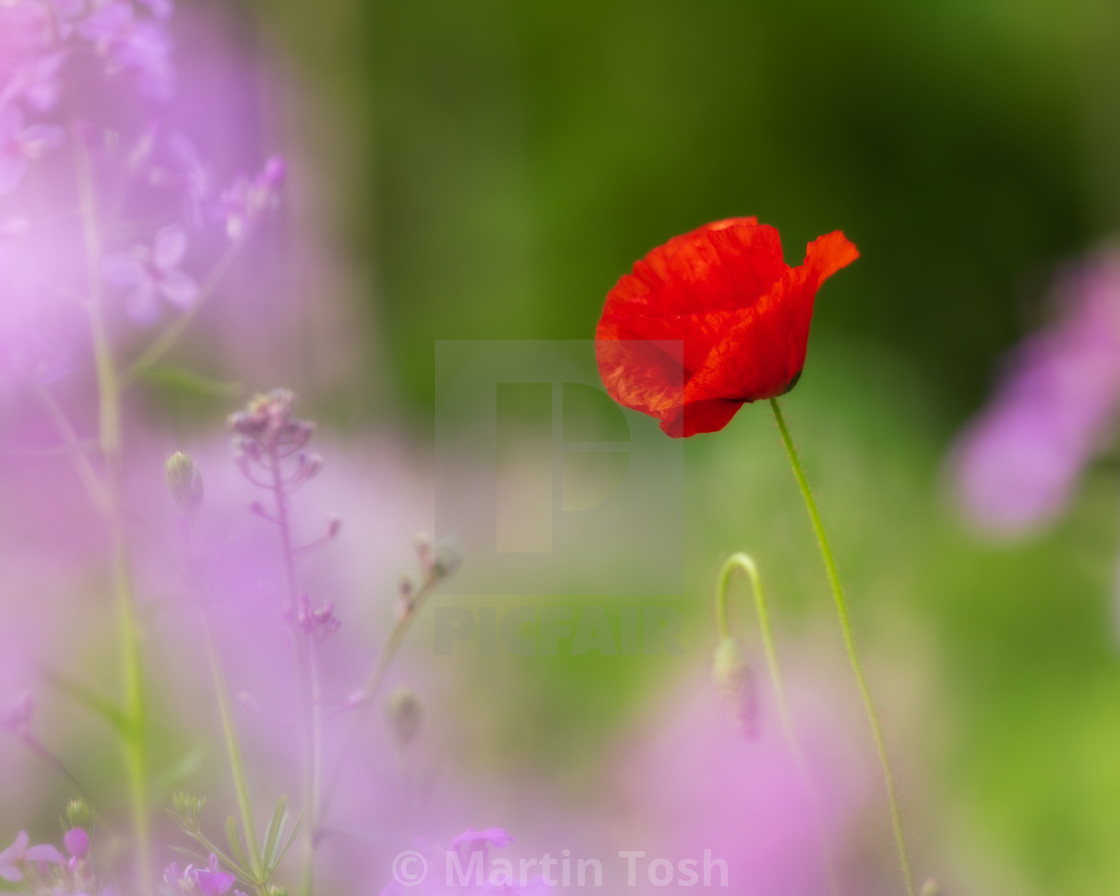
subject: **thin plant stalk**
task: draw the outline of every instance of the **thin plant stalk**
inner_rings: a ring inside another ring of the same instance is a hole
[[[362,692],[362,698],[345,739],[333,774],[325,789],[319,809],[324,815],[331,802],[346,762],[357,740],[357,736],[379,691],[385,676],[424,600],[434,587],[434,583],[427,583],[417,591],[406,612],[399,617],[367,680]],[[311,821],[316,825],[322,820],[314,816]]]
[[[758,624],[775,697],[775,704],[781,728],[811,806],[814,822],[820,842],[822,857],[832,896],[839,896],[840,890],[833,857],[826,833],[817,796],[799,740],[796,735],[788,705],[787,694],[780,669],[765,596],[756,564],[749,555],[738,551],[725,561],[717,576],[716,603],[717,625],[721,639],[732,638],[728,616],[728,584],[733,571],[739,570],[746,574],[751,584]]]
[[[293,633],[297,670],[300,682],[300,700],[305,742],[305,761],[303,790],[305,810],[310,821],[304,833],[304,863],[302,889],[304,896],[312,896],[314,888],[315,820],[318,814],[322,714],[319,706],[318,681],[313,642],[304,650],[298,625]],[[280,533],[282,557],[289,602],[294,609],[298,606],[298,589],[295,570],[295,554],[290,527],[288,503],[281,471],[281,459],[277,451],[273,450],[269,457],[272,476],[271,488],[276,502],[276,523]]]
[[[121,671],[127,724],[122,728],[126,763],[130,807],[137,847],[139,880],[142,889],[151,889],[151,834],[148,804],[147,703],[143,677],[141,633],[136,609],[128,544],[125,536],[121,492],[121,391],[112,354],[104,312],[101,273],[102,246],[91,160],[79,127],[71,117],[69,132],[72,145],[85,251],[89,294],[88,312],[98,388],[99,414],[99,443],[106,467],[104,489],[112,549],[112,564],[118,628],[121,645]]]
[[[203,609],[203,623],[215,693],[225,741],[248,853],[251,869],[258,877],[262,877],[261,855],[241,751],[224,674],[208,609]]]
[[[803,498],[825,567],[840,624],[846,650],[870,724],[872,734],[885,782],[894,837],[908,896],[915,896],[916,892],[911,861],[906,842],[898,792],[879,717],[872,698],[870,687],[857,650],[848,608],[831,549],[817,507],[777,399],[770,398],[769,402],[796,481]]]

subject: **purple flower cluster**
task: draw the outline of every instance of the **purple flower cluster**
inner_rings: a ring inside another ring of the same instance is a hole
[[[1052,521],[1066,506],[1081,469],[1105,447],[1110,428],[1120,409],[1120,254],[1104,253],[1086,262],[1063,282],[1057,292],[1058,315],[1053,325],[1025,340],[1008,361],[994,398],[961,436],[954,450],[952,466],[957,494],[967,513],[980,527],[996,535],[1017,535]]]
[[[174,862],[164,870],[164,881],[176,896],[223,896],[232,890],[233,896],[246,896],[242,891],[234,889],[236,876],[222,869],[216,855],[212,853],[206,866],[196,866],[189,863],[184,869]]]
[[[91,859],[91,842],[88,832],[83,827],[73,827],[64,834],[65,856],[51,844],[30,845],[30,839],[26,831],[20,831],[12,845],[0,853],[0,879],[20,885],[23,890],[36,896],[116,896],[112,889],[99,885]]]
[[[171,29],[173,0],[8,0],[0,3],[0,385],[52,382],[68,373],[82,347],[88,304],[104,304],[107,320],[117,330],[120,310],[135,323],[153,324],[167,305],[176,313],[191,312],[209,294],[229,260],[220,256],[227,239],[239,245],[263,213],[276,206],[286,167],[279,157],[269,158],[258,175],[232,177],[225,189],[194,141],[175,129],[176,112],[165,106],[176,90]],[[102,261],[91,267],[91,252]]]

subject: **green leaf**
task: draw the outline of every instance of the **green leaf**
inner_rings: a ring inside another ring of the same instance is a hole
[[[263,849],[263,865],[266,870],[266,875],[270,875],[274,867],[273,852],[278,838],[282,837],[282,832],[287,823],[286,796],[281,796],[268,825],[265,843]]]
[[[276,857],[273,865],[273,869],[278,866],[281,861],[296,839],[300,829],[303,817],[303,812],[297,818],[291,834],[289,838]],[[287,819],[282,820],[285,824]]]
[[[242,397],[246,389],[239,383],[213,380],[184,368],[163,367],[138,370],[138,378],[159,387],[195,395],[230,399]]]
[[[245,873],[251,879],[255,877],[252,866],[247,859],[240,838],[235,819],[232,815],[227,818],[226,831],[227,837],[231,850],[236,858],[241,869],[245,869]]]
[[[200,742],[173,765],[155,777],[153,789],[157,793],[163,793],[171,789],[177,784],[183,781],[200,768],[207,754],[208,748],[204,742]]]
[[[132,726],[125,710],[114,701],[67,677],[57,673],[52,673],[48,676],[50,682],[62,692],[105,720],[127,739]]]

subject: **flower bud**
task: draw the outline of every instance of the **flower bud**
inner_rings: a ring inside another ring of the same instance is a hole
[[[747,662],[745,652],[739,643],[732,638],[726,637],[719,642],[714,654],[712,672],[712,677],[716,688],[738,721],[750,737],[754,735],[756,726],[756,704],[753,674]]]
[[[173,795],[173,808],[180,823],[188,832],[197,832],[200,828],[200,818],[206,804],[206,797],[194,795],[180,790]]]
[[[406,688],[399,688],[391,694],[386,703],[386,715],[394,735],[400,747],[407,747],[416,737],[419,732],[422,719],[422,710],[420,702],[414,693]]]
[[[436,545],[434,557],[431,566],[431,574],[434,581],[439,581],[453,574],[461,564],[461,555],[453,543],[445,540]]]
[[[942,891],[940,885],[932,878],[925,881],[920,892],[920,896],[941,896]]]
[[[87,803],[80,799],[71,799],[66,808],[66,818],[68,823],[71,828],[84,828],[89,825],[91,818],[91,812]]]
[[[191,457],[183,452],[176,452],[168,458],[165,468],[167,486],[172,498],[180,509],[189,516],[193,516],[201,506],[203,495],[203,484],[201,476]]]

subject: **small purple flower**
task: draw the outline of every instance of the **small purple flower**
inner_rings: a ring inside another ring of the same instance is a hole
[[[174,134],[169,141],[170,148],[175,160],[175,180],[182,184],[188,219],[192,225],[197,226],[201,223],[203,205],[209,198],[212,191],[211,175],[209,170],[203,162],[193,143],[181,134]]]
[[[207,869],[199,869],[195,871],[195,879],[203,896],[219,896],[229,891],[236,879],[234,875],[220,869],[216,855],[212,853],[209,858],[209,863]]]
[[[16,188],[26,172],[29,163],[39,158],[48,150],[60,144],[63,139],[63,129],[49,125],[33,125],[25,128],[23,112],[14,105],[0,106],[0,196],[8,193]]]
[[[20,866],[28,862],[41,862],[60,863],[65,859],[54,846],[48,844],[29,846],[29,837],[25,831],[20,831],[12,845],[0,853],[0,879],[15,883],[23,880],[23,872]]]
[[[238,240],[244,235],[252,221],[263,211],[275,204],[279,189],[286,176],[286,164],[280,156],[270,157],[259,174],[251,179],[241,176],[221,194],[216,207],[216,216],[224,222],[227,235],[232,242]]]
[[[90,849],[90,841],[87,833],[82,827],[75,827],[65,833],[64,838],[64,844],[67,851],[74,859],[83,859],[88,856]]]
[[[317,609],[312,608],[308,595],[301,593],[298,598],[298,603],[295,614],[295,624],[304,634],[325,636],[337,631],[342,622],[333,614],[333,601],[328,600]]]
[[[80,32],[93,46],[96,52],[105,59],[107,75],[114,76],[122,74],[134,77],[140,90],[155,99],[166,100],[173,94],[173,72],[170,61],[172,42],[161,22],[138,18],[134,8],[128,0],[109,0],[96,6],[80,25]]]
[[[192,863],[182,870],[177,863],[173,863],[164,870],[164,881],[171,886],[179,896],[221,896],[229,892],[236,880],[234,875],[222,870],[216,856],[212,852],[207,866],[197,869]],[[240,896],[239,891],[234,891],[236,896]]]
[[[130,315],[139,322],[148,323],[159,315],[161,297],[182,311],[190,308],[199,296],[199,287],[191,277],[180,270],[179,266],[187,250],[187,238],[182,229],[176,226],[162,228],[156,235],[153,248],[137,245],[131,252],[111,254],[103,261],[103,273],[107,281],[128,290],[127,306]]]
[[[8,729],[18,737],[25,737],[30,734],[32,721],[34,713],[34,697],[31,691],[25,691],[12,703],[0,718],[0,728]]]
[[[46,111],[56,104],[59,94],[58,74],[66,54],[59,51],[37,56],[17,69],[0,96],[0,104],[16,100],[22,100],[32,107],[40,111]]]

